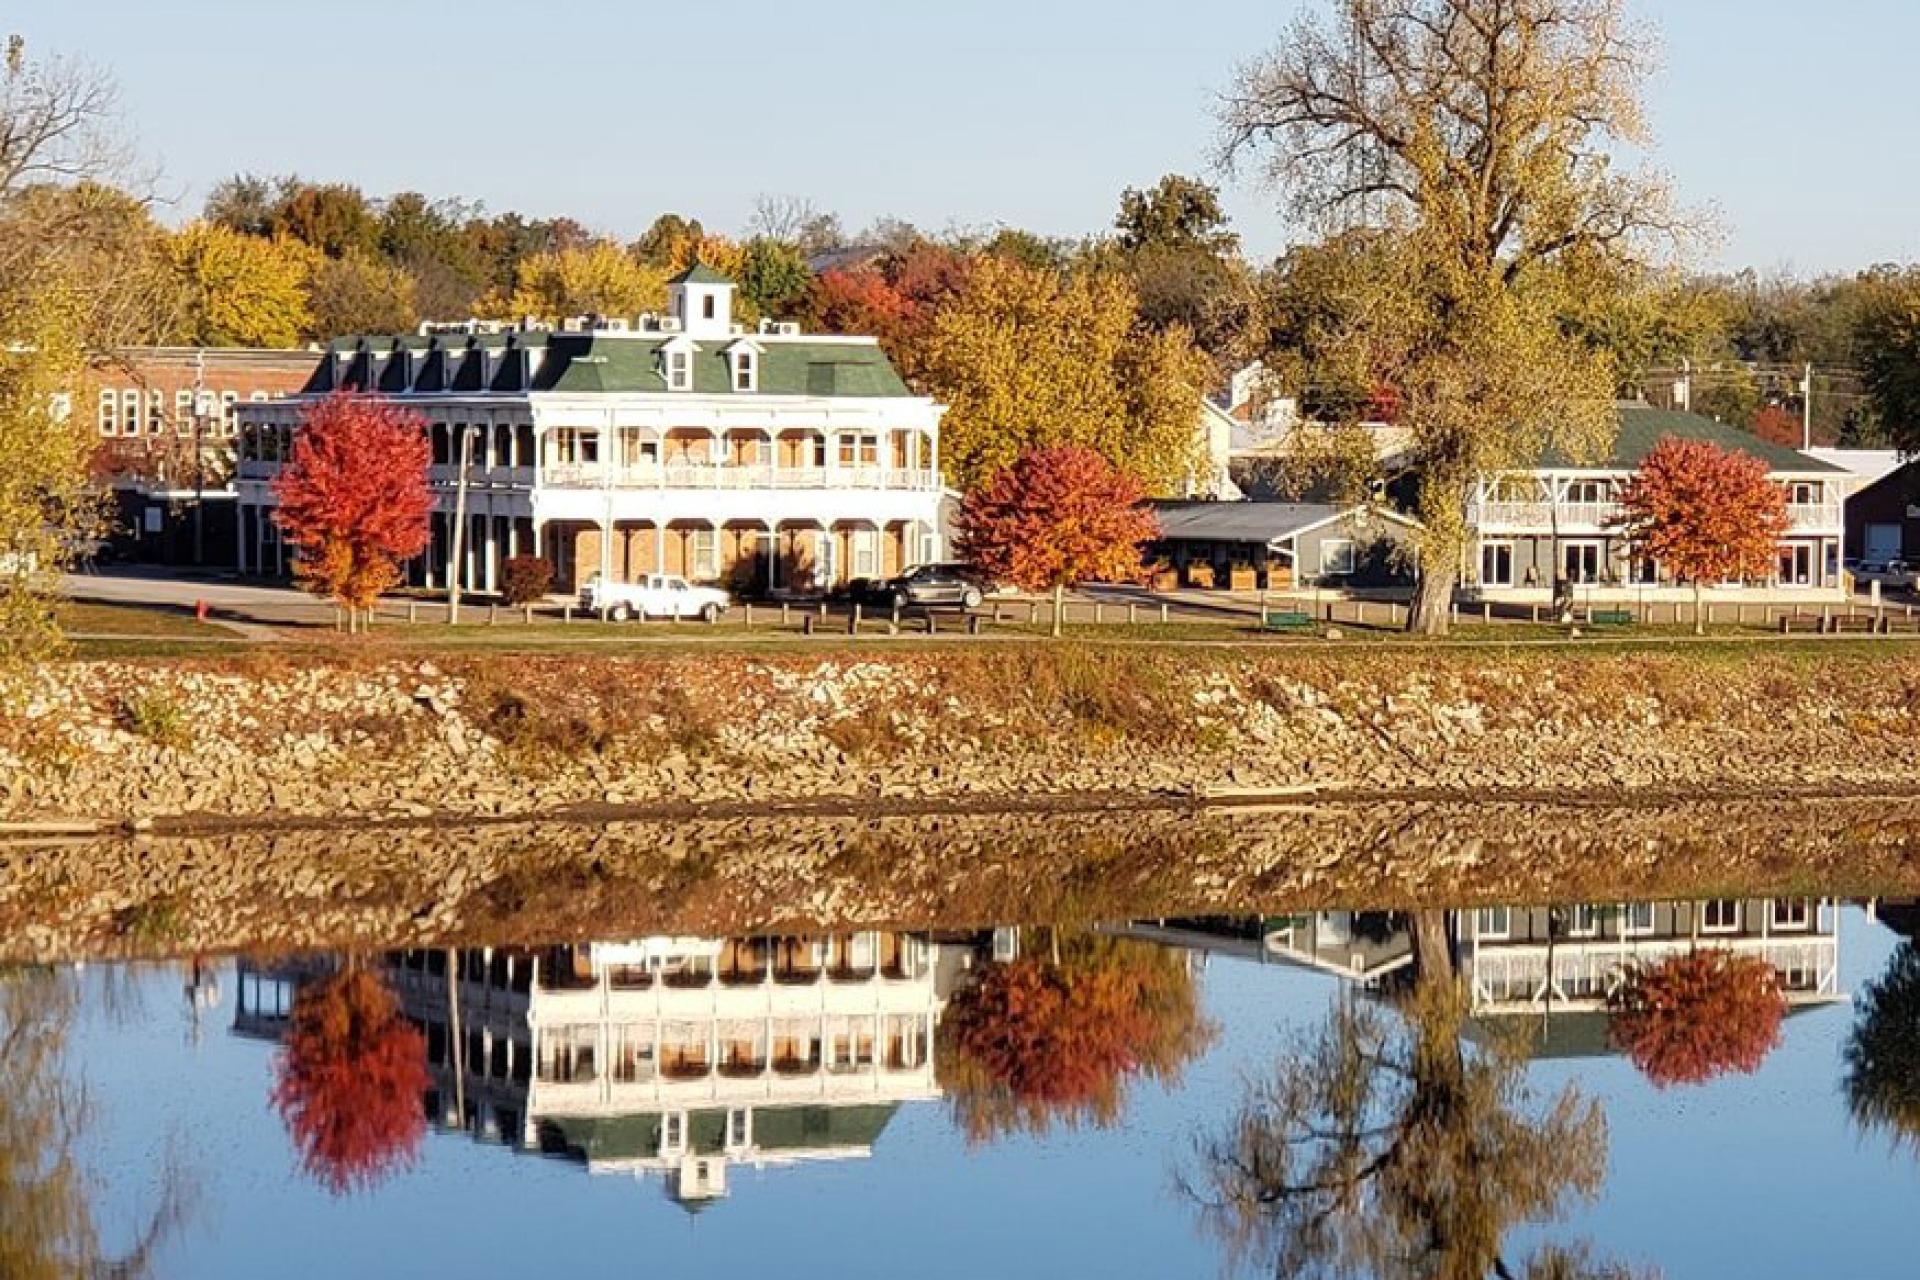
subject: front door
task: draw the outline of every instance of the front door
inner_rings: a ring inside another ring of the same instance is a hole
[[[1572,584],[1591,584],[1600,581],[1601,545],[1595,542],[1569,542],[1562,545],[1562,578]]]
[[[1815,578],[1816,550],[1815,544],[1804,542],[1787,543],[1781,547],[1779,563],[1780,586],[1804,587],[1817,585]]]

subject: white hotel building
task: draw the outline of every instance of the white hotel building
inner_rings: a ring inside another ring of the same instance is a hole
[[[909,391],[872,337],[802,335],[795,324],[767,323],[750,333],[732,322],[733,284],[698,264],[670,282],[670,314],[628,322],[581,320],[554,330],[465,325],[455,331],[335,340],[299,396],[240,407],[239,570],[280,574],[290,566],[272,519],[272,482],[309,404],[340,389],[390,395],[426,418],[432,436],[433,545],[408,571],[416,585],[447,585],[456,509],[466,514],[458,572],[468,590],[495,590],[506,557],[536,554],[554,563],[556,590],[572,590],[594,572],[627,582],[650,573],[673,573],[742,590],[817,590],[941,557],[944,486],[939,469],[938,430],[944,407]]]

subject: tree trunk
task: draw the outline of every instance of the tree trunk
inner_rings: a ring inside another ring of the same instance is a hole
[[[1449,632],[1454,593],[1457,580],[1457,556],[1451,552],[1444,554],[1430,547],[1430,554],[1423,559],[1408,617],[1407,630],[1411,633],[1430,636],[1445,636]]]
[[[1447,910],[1430,908],[1415,911],[1412,916],[1416,980],[1424,984],[1437,981],[1451,982],[1455,974],[1455,963]]]
[[[1062,634],[1062,621],[1064,588],[1063,584],[1056,584],[1053,593],[1053,612],[1051,630],[1052,637],[1059,638]]]

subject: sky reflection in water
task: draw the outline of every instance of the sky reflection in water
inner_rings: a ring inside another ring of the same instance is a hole
[[[993,965],[995,938],[966,941],[745,947],[691,942],[543,954],[537,994],[504,994],[492,1010],[463,984],[463,1023],[518,1038],[501,1080],[473,1084],[473,1120],[505,1128],[500,1142],[432,1131],[411,1168],[397,1168],[369,1190],[336,1196],[302,1170],[270,1097],[277,1022],[292,990],[274,985],[284,966],[210,966],[211,1001],[193,1005],[187,967],[89,967],[75,975],[77,1004],[60,1059],[89,1102],[78,1144],[102,1255],[124,1257],[163,1204],[190,1208],[155,1250],[151,1275],[238,1276],[625,1274],[1214,1275],[1227,1257],[1175,1183],[1180,1171],[1201,1182],[1197,1144],[1228,1129],[1252,1082],[1271,1078],[1282,1050],[1326,1030],[1350,982],[1302,965],[1264,961],[1250,940],[1155,954],[1159,963],[1193,967],[1199,1018],[1180,1031],[1198,1057],[1134,1071],[1111,1098],[1080,1092],[1057,1107],[1080,1124],[988,1123],[939,1094],[954,1074],[927,1061],[937,1011]],[[1899,937],[1851,907],[1838,912],[1838,947],[1815,942],[1780,1043],[1752,1074],[1657,1090],[1620,1054],[1533,1058],[1521,1071],[1535,1116],[1568,1084],[1604,1110],[1606,1167],[1599,1197],[1549,1224],[1515,1226],[1500,1247],[1515,1266],[1542,1246],[1593,1242],[1595,1257],[1675,1276],[1891,1275],[1902,1270],[1904,1219],[1920,1190],[1920,1160],[1855,1127],[1842,1092],[1842,1051],[1857,1010],[1828,996],[1858,993],[1886,970]],[[1530,913],[1457,916],[1464,972],[1479,979],[1481,1007],[1528,992],[1517,945],[1486,934],[1525,934]],[[1314,940],[1303,920],[1286,943],[1296,955],[1386,978],[1410,966],[1411,939],[1326,931]],[[749,1130],[730,1131],[725,1108],[672,1125],[613,1099],[680,1089],[764,1097]],[[446,975],[370,957],[414,1018],[444,1019]],[[740,1139],[771,1154],[806,1151],[795,1163],[722,1160],[700,1187],[691,1159]],[[647,1009],[650,1032],[616,1052],[595,1011]],[[1566,1000],[1578,1001],[1580,947],[1562,916],[1557,970]],[[1599,1050],[1581,1014],[1553,1013],[1562,1050]],[[799,983],[812,967],[881,971],[879,982]],[[1050,933],[1028,930],[1017,941],[1044,968],[1052,964]],[[1610,910],[1595,922],[1602,935],[1635,927],[1639,917]],[[532,1153],[543,1138],[577,1145],[572,1159]],[[450,1056],[445,1031],[426,1026],[431,1057]],[[12,1216],[0,1227],[17,1246],[34,1242]],[[658,1155],[677,1140],[690,1148],[687,1162]],[[1062,964],[1091,944],[1067,934]],[[720,971],[695,988],[684,975],[703,966]],[[545,1057],[531,1052],[530,1001]],[[458,1114],[442,1095],[435,1118]]]

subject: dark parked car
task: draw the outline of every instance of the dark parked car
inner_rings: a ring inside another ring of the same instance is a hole
[[[934,563],[911,568],[899,576],[871,584],[871,595],[876,602],[901,608],[916,606],[949,606],[971,609],[979,606],[987,589],[971,566],[961,563]]]

